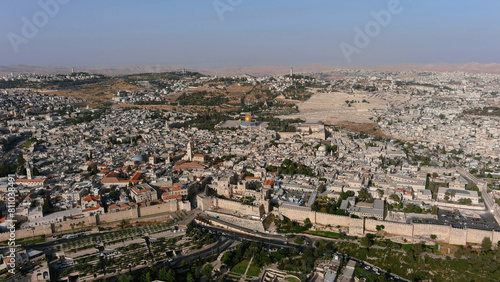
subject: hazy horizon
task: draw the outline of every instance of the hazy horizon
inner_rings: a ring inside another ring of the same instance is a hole
[[[131,65],[160,65],[208,68],[271,65],[298,65],[321,64],[328,66],[368,66],[435,63],[500,63],[498,52],[500,45],[500,19],[495,15],[500,7],[500,2],[490,0],[478,3],[446,0],[438,3],[431,1],[390,0],[386,1],[316,1],[312,3],[280,0],[272,1],[219,0],[211,1],[150,1],[146,3],[124,0],[97,1],[53,0],[30,1],[21,0],[0,2],[0,49],[0,66],[19,65],[64,67],[72,66],[89,67],[115,67]],[[372,33],[364,44],[356,44],[357,27],[364,33]],[[389,19],[377,20],[376,15],[389,11]],[[348,45],[349,56],[341,49]]]

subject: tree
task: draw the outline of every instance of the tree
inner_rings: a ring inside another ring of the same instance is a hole
[[[454,198],[456,194],[456,191],[455,190],[451,190],[450,195],[453,199]]]
[[[367,236],[366,236],[362,238],[360,242],[363,247],[368,248],[372,245],[372,243],[369,237]]]
[[[373,202],[373,198],[371,194],[365,189],[360,189],[358,193],[358,198],[360,201],[365,202],[371,203]]]
[[[304,221],[305,227],[306,228],[308,229],[312,227],[312,223],[310,219],[308,218],[307,217]]]
[[[54,208],[49,195],[47,195],[44,200],[43,206],[42,207],[42,211],[44,215],[50,213],[52,213],[54,210]]]
[[[176,274],[174,270],[169,268],[170,267],[166,266],[162,268],[161,268],[158,275],[158,279],[164,281],[172,282],[176,281]]]
[[[482,239],[481,250],[483,252],[487,252],[491,250],[492,248],[492,242],[490,238],[488,237],[484,237],[483,241]]]
[[[133,280],[132,276],[128,274],[120,274],[122,275],[118,276],[117,280],[120,282],[132,282]]]
[[[207,280],[211,280],[213,267],[211,263],[207,263],[202,269],[203,274],[204,274],[207,279]]]
[[[120,196],[118,192],[114,189],[110,191],[109,194],[110,199],[111,199],[115,201],[116,201],[120,199]]]
[[[380,231],[386,228],[385,227],[384,225],[377,225],[376,228],[377,231]]]
[[[318,188],[318,192],[321,193],[325,192],[326,191],[326,187],[324,183],[321,183]]]
[[[22,154],[19,154],[17,158],[17,163],[18,167],[24,166],[25,162],[25,160]]]
[[[400,200],[398,195],[394,194],[390,195],[389,198],[395,202],[399,202]]]
[[[196,281],[200,281],[198,280],[202,277],[201,276],[199,269],[196,267],[194,270],[194,276]]]
[[[384,194],[384,191],[381,189],[377,189],[377,192],[379,196],[379,198],[382,198]]]
[[[122,219],[122,222],[121,220],[120,225],[121,229],[122,229],[127,225],[127,221],[124,219]]]

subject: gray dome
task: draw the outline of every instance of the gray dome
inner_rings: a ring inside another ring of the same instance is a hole
[[[133,157],[133,161],[136,162],[146,162],[147,160],[147,155],[143,153],[139,154],[138,154]]]

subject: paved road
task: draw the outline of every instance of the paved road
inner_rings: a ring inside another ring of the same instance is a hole
[[[287,239],[281,236],[262,234],[251,234],[233,231],[217,227],[209,226],[203,226],[203,228],[212,232],[220,236],[232,239],[232,240],[236,241],[259,242],[263,244],[263,246],[270,248],[289,248],[291,247],[296,248],[302,252],[308,247],[305,245],[298,245],[294,243],[289,243]]]
[[[490,211],[493,215],[498,224],[500,224],[500,208],[495,202],[492,196],[493,195],[488,194],[487,191],[487,184],[485,181],[477,179],[477,178],[464,169],[462,168],[457,168],[457,170],[463,177],[472,182],[476,184],[481,192],[488,211]]]
[[[293,234],[274,234],[262,232],[243,227],[226,222],[219,219],[215,219],[209,216],[204,216],[206,219],[222,224],[240,231],[259,236],[266,238],[277,239],[275,240],[287,241],[285,240],[288,236],[292,239],[300,236],[305,241],[307,246],[312,246],[313,242],[314,241],[310,238],[306,236]],[[220,228],[224,231],[226,229]]]
[[[271,235],[263,233],[252,235],[254,234],[240,233],[242,232],[231,231],[222,228],[210,226],[203,226],[204,230],[209,230],[223,236],[227,236],[235,238],[235,240],[246,241],[250,241],[261,242],[264,246],[268,245],[268,248],[274,247],[281,248],[288,248],[292,247],[297,249],[302,252],[307,248],[307,246],[294,244],[295,243],[288,243],[285,238],[278,235]],[[393,281],[409,281],[394,274],[386,272],[378,268],[379,272],[392,278]],[[348,256],[346,257],[352,259],[357,262],[364,267],[369,264],[372,268],[371,271],[375,273],[373,268],[374,266],[368,263]],[[305,241],[309,242],[313,242],[314,240],[306,235],[301,236],[305,237]],[[321,238],[321,239],[329,240],[325,238]],[[275,238],[276,236],[282,238]]]

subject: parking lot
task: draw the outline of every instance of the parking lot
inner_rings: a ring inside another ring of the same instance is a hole
[[[449,225],[456,228],[471,228],[485,230],[490,230],[494,229],[496,230],[500,230],[500,226],[496,222],[493,216],[488,213],[484,213],[476,217],[469,217],[462,215],[459,211],[455,211],[439,210],[438,215],[438,224]]]
[[[407,222],[426,224],[430,224],[449,225],[456,228],[470,228],[484,230],[496,230],[500,231],[500,227],[494,218],[492,214],[485,212],[481,214],[474,216],[466,216],[456,210],[454,211],[440,209],[438,212],[438,219],[424,218],[412,218]]]

